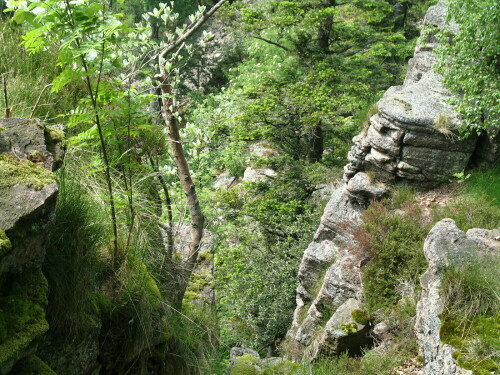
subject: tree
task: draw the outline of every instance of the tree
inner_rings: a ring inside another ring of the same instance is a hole
[[[144,87],[148,88],[147,76],[152,77],[155,70],[161,73],[155,77],[160,83],[161,110],[178,171],[178,175],[184,189],[191,214],[191,242],[187,259],[176,271],[181,275],[171,275],[176,280],[172,293],[172,303],[179,308],[192,271],[197,261],[198,250],[203,234],[204,219],[184,151],[179,129],[180,114],[177,93],[179,74],[183,59],[181,52],[193,50],[187,41],[227,0],[221,0],[207,12],[202,8],[194,15],[190,17],[191,25],[179,28],[176,14],[170,6],[160,3],[159,8],[145,14],[145,20],[155,19],[166,31],[165,39],[150,38],[151,30],[147,24],[126,28],[104,2],[90,0],[76,2],[48,0],[30,2],[26,5],[22,2],[12,2],[17,9],[13,19],[19,22],[28,20],[37,26],[25,36],[25,47],[31,52],[36,52],[53,43],[60,44],[58,62],[63,70],[54,81],[53,89],[57,91],[73,80],[85,79],[88,97],[81,102],[81,106],[72,113],[70,125],[78,127],[81,132],[72,141],[88,147],[98,146],[101,155],[108,194],[113,235],[113,263],[118,269],[125,255],[119,249],[119,231],[115,189],[117,185],[113,175],[122,176],[129,213],[128,238],[134,227],[135,210],[132,175],[136,164],[146,157],[163,187],[168,206],[169,196],[157,164],[152,157],[153,153],[142,135],[156,127],[150,118],[139,115],[151,104],[152,97]],[[172,267],[172,245],[170,240],[165,262]],[[137,89],[137,81],[142,78],[142,89]],[[135,149],[140,146],[145,155],[138,154]],[[170,268],[167,272],[173,274]],[[171,213],[169,219],[171,225]]]
[[[446,30],[441,33],[441,38],[448,41],[451,36],[453,42],[443,44],[439,51],[440,57],[438,69],[444,76],[444,84],[456,95],[452,102],[465,119],[463,133],[466,137],[472,133],[480,133],[488,128],[500,128],[500,46],[500,30],[498,26],[500,22],[500,7],[497,1],[493,0],[478,1],[466,0],[448,1],[448,22],[455,22],[460,26],[455,35]]]

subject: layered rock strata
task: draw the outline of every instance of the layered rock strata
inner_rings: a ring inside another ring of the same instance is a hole
[[[442,77],[432,70],[437,58],[434,50],[439,43],[434,36],[437,30],[444,27],[456,30],[456,26],[445,25],[446,7],[441,2],[429,9],[425,18],[426,29],[431,30],[416,49],[414,57],[410,60],[408,73],[402,86],[390,87],[378,104],[378,113],[371,117],[366,131],[354,138],[354,145],[349,153],[343,181],[335,190],[326,208],[316,235],[304,254],[299,271],[299,284],[296,297],[297,303],[292,326],[287,335],[285,350],[293,360],[313,360],[324,354],[338,354],[346,351],[354,353],[369,343],[368,328],[353,319],[363,302],[362,293],[361,266],[368,260],[353,233],[362,225],[361,213],[370,202],[388,196],[389,190],[388,183],[401,183],[417,187],[431,187],[441,183],[466,167],[476,147],[477,139],[460,140],[456,134],[461,122],[460,117],[446,101],[451,95],[442,83]]]
[[[477,138],[473,137],[461,141],[458,136],[458,129],[462,123],[460,117],[447,102],[450,97],[449,91],[444,87],[441,76],[432,69],[438,58],[433,50],[439,45],[434,35],[437,30],[450,26],[445,25],[446,6],[440,3],[428,9],[424,22],[429,31],[416,48],[414,56],[409,62],[409,68],[403,85],[389,88],[377,105],[378,113],[369,119],[369,126],[364,132],[353,139],[354,145],[348,155],[348,163],[345,167],[344,179],[348,183],[359,171],[372,171],[380,182],[406,182],[413,185],[431,187],[441,183],[466,167],[476,146]]]
[[[500,228],[495,230],[471,229],[465,233],[458,229],[452,219],[444,219],[435,225],[427,237],[424,246],[424,253],[428,263],[428,269],[421,277],[422,295],[417,305],[417,312],[415,330],[424,365],[420,375],[469,375],[473,372],[459,367],[453,357],[454,347],[441,343],[440,331],[442,324],[440,317],[443,311],[443,300],[440,296],[441,285],[445,268],[452,264],[467,262],[470,258],[476,258],[482,254],[497,254],[500,250]]]

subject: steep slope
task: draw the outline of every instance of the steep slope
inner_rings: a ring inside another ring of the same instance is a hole
[[[426,33],[416,50],[403,85],[389,88],[378,104],[378,113],[370,118],[368,129],[353,139],[354,145],[349,154],[349,164],[345,166],[344,181],[339,184],[326,208],[316,235],[304,254],[299,272],[299,285],[297,289],[297,305],[292,326],[288,333],[284,349],[289,357],[299,361],[319,359],[323,354],[339,354],[346,351],[356,354],[370,344],[368,321],[356,318],[363,303],[362,266],[369,261],[368,254],[364,254],[352,233],[362,225],[361,214],[371,201],[388,196],[391,188],[388,184],[427,188],[437,186],[465,168],[476,149],[477,138],[472,137],[462,141],[457,134],[461,119],[447,102],[450,94],[442,83],[442,77],[432,70],[437,58],[433,51],[437,46],[436,32],[445,27],[453,29],[457,27],[445,25],[446,6],[441,2],[427,10],[424,25]]]

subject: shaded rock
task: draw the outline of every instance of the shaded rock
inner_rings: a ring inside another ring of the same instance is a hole
[[[372,182],[370,177],[366,173],[360,172],[350,179],[347,185],[346,190],[347,193],[352,200],[365,207],[368,206],[371,201],[376,201],[388,196],[389,192],[388,187],[381,183],[376,183]]]
[[[239,178],[235,177],[226,172],[224,172],[217,176],[214,181],[213,186],[215,189],[229,189],[239,183]]]
[[[56,125],[48,126],[36,119],[31,120],[22,118],[10,118],[8,119],[0,119],[0,149],[0,153],[7,153],[11,154],[19,159],[24,159],[29,160],[52,171],[56,170],[61,165],[64,152],[64,133],[62,130],[62,125]]]
[[[214,279],[213,272],[214,264],[213,260],[214,244],[215,239],[213,233],[207,230],[204,230],[203,238],[198,251],[198,258],[197,263],[192,273],[184,298],[184,303],[191,303],[199,307],[208,307],[213,306],[215,302]],[[174,252],[186,262],[189,255],[190,236],[191,225],[183,223],[174,223]],[[165,247],[167,247],[167,235],[165,230],[161,230]]]
[[[465,262],[481,253],[492,253],[500,251],[500,241],[496,240],[500,233],[500,228],[495,230],[472,229],[465,233],[456,227],[455,222],[450,219],[443,219],[434,226],[425,240],[424,253],[428,263],[428,269],[421,277],[422,295],[417,305],[417,313],[415,329],[421,354],[425,363],[421,375],[459,375],[472,374],[472,371],[460,368],[453,358],[454,347],[442,343],[440,337],[441,322],[440,317],[444,307],[443,301],[440,297],[440,288],[445,268],[451,264]]]
[[[357,252],[353,253],[350,249],[356,247],[356,241],[353,237],[353,233],[361,224],[360,216],[361,212],[359,205],[352,203],[346,191],[345,185],[340,185],[335,189],[329,202],[326,207],[319,227],[311,243],[304,253],[299,269],[299,284],[296,297],[297,306],[295,310],[292,326],[287,335],[285,347],[288,356],[300,362],[306,358],[311,360],[319,356],[322,351],[334,351],[343,347],[347,347],[353,336],[344,338],[345,335],[335,335],[332,327],[340,321],[348,307],[355,304],[359,308],[362,288],[360,265],[365,255]]]
[[[63,135],[62,131],[48,127],[36,120],[16,119],[0,119],[0,276],[3,281],[0,290],[2,297],[0,302],[1,322],[6,330],[5,335],[0,341],[0,374],[8,374],[14,365],[18,369],[36,365],[40,370],[49,368],[34,354],[41,339],[49,327],[45,317],[48,287],[47,282],[40,268],[45,255],[46,228],[50,218],[54,211],[58,189],[53,171],[60,164],[63,151],[62,143]]]

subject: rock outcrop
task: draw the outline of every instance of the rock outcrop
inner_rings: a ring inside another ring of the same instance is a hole
[[[465,375],[472,374],[472,371],[459,367],[453,357],[454,347],[441,343],[440,332],[442,324],[440,317],[443,311],[443,301],[439,294],[445,268],[451,264],[467,262],[471,258],[476,258],[481,253],[498,253],[500,249],[500,228],[495,230],[471,229],[465,233],[458,229],[452,219],[444,219],[435,225],[427,237],[424,246],[424,252],[429,265],[427,271],[421,276],[422,296],[418,303],[415,330],[424,365],[421,375]]]
[[[288,355],[295,360],[313,360],[323,354],[341,353],[345,351],[356,352],[371,340],[366,335],[366,328],[354,320],[352,313],[361,307],[362,289],[360,266],[366,255],[353,250],[357,248],[353,233],[361,224],[360,216],[362,210],[358,205],[352,204],[346,191],[345,185],[340,185],[335,190],[326,208],[319,227],[312,242],[304,252],[299,271],[299,284],[296,298],[297,304],[291,329],[288,333],[286,347]]]
[[[416,187],[432,187],[446,181],[455,173],[462,171],[467,165],[476,147],[477,137],[461,141],[457,135],[461,120],[459,116],[447,102],[450,94],[443,85],[441,76],[432,70],[438,58],[433,51],[438,44],[435,34],[438,28],[456,29],[455,25],[445,25],[446,8],[442,1],[428,10],[424,21],[430,31],[416,48],[414,57],[410,60],[408,73],[402,86],[391,87],[379,102],[376,114],[370,118],[367,130],[354,138],[354,145],[349,153],[343,181],[335,190],[326,208],[316,235],[304,254],[299,271],[299,284],[296,297],[297,303],[292,326],[288,333],[284,347],[288,357],[297,360],[313,360],[324,354],[359,351],[365,345],[369,345],[368,328],[353,318],[362,303],[363,288],[360,268],[367,259],[352,233],[362,225],[361,214],[371,201],[379,200],[389,195],[389,184],[401,183]]]
[[[428,9],[424,22],[428,29],[432,29],[416,48],[414,56],[409,62],[409,68],[403,85],[389,88],[377,105],[378,113],[371,117],[367,130],[353,139],[354,144],[348,156],[349,164],[345,166],[344,178],[347,183],[361,171],[372,171],[376,176],[378,181],[387,182],[406,182],[413,185],[430,187],[438,185],[466,167],[476,147],[477,138],[473,136],[465,140],[458,139],[458,129],[462,123],[460,117],[447,102],[450,97],[449,91],[444,87],[441,76],[432,69],[437,60],[437,56],[433,51],[439,43],[433,35],[437,30],[449,26],[445,25],[445,6],[442,2]]]
[[[48,324],[45,318],[45,307],[47,303],[47,282],[40,269],[45,255],[44,243],[45,239],[45,229],[54,210],[58,188],[53,172],[61,163],[63,152],[63,133],[59,128],[46,126],[35,120],[11,118],[0,120],[0,290],[2,297],[0,304],[0,374],[8,374],[13,367],[23,368],[23,360],[31,365],[37,363],[46,367],[34,353],[41,338],[48,329]]]

